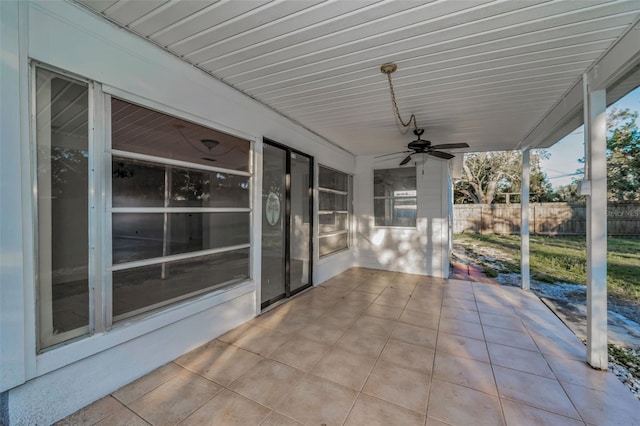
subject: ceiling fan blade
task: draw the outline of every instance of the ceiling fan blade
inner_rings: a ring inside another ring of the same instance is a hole
[[[373,157],[376,158],[380,158],[388,156],[400,154],[405,153],[412,152],[410,151],[407,150],[403,151],[392,153],[380,155]]]
[[[400,166],[407,164],[411,159],[411,156],[414,154],[409,154],[408,156],[404,158],[400,164]]]
[[[450,149],[463,148],[467,148],[470,146],[466,143],[454,143],[450,144],[444,144],[434,145],[430,148],[437,149]]]
[[[429,151],[428,154],[433,156],[448,160],[455,157],[456,156],[445,152],[439,151]]]

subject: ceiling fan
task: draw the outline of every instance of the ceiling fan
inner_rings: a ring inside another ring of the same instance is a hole
[[[377,156],[376,158],[393,155],[409,153],[400,163],[401,166],[408,163],[413,155],[423,153],[447,160],[456,157],[452,154],[438,150],[441,149],[446,149],[467,148],[470,146],[466,143],[458,143],[446,144],[432,145],[430,141],[422,139],[421,136],[424,133],[424,129],[416,129],[412,132],[416,135],[417,139],[411,142],[407,146],[408,150]]]
[[[418,128],[415,115],[411,114],[410,118],[406,123],[401,118],[395,97],[395,93],[392,82],[391,74],[397,70],[397,65],[393,63],[385,63],[380,67],[380,71],[387,76],[394,109],[399,122],[406,128],[413,122],[414,126],[413,132],[416,137],[416,139],[407,145],[408,150],[385,155],[377,156],[376,158],[392,155],[410,153],[401,161],[400,166],[409,162],[414,154],[428,154],[443,159],[448,160],[456,156],[439,150],[439,149],[446,149],[467,148],[470,146],[466,143],[459,143],[432,145],[430,141],[422,139],[422,135],[425,129]]]

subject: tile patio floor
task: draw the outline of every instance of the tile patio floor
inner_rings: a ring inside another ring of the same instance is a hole
[[[531,293],[490,284],[449,280],[354,268],[158,369],[59,422],[65,424],[136,425],[311,425],[428,425],[640,425],[640,402],[610,373],[594,371],[584,364],[585,346]]]

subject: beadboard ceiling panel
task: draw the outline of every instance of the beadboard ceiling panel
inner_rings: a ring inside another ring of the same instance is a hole
[[[383,63],[395,62],[399,69],[392,75],[401,113],[407,119],[414,112],[419,126],[425,128],[425,137],[436,144],[468,142],[470,151],[513,149],[580,78],[640,17],[640,1],[502,0],[444,0],[426,1],[404,0],[221,0],[217,1],[195,0],[76,0],[81,4],[111,21],[139,35],[272,108],[354,154],[380,154],[402,150],[413,137],[394,117],[386,76],[378,70]],[[638,85],[637,73],[615,88],[618,93]]]

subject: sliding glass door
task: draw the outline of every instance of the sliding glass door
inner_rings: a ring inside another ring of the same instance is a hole
[[[311,285],[312,267],[312,206],[313,158],[271,141],[265,141],[263,152],[263,179],[262,198],[263,202],[262,237],[262,269],[261,306],[263,308],[283,298],[289,297]]]

